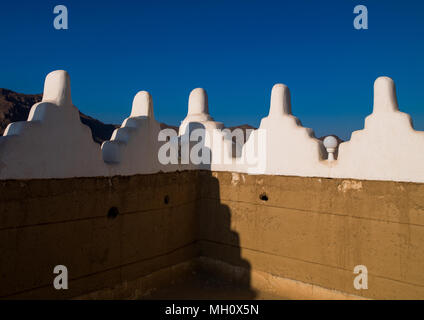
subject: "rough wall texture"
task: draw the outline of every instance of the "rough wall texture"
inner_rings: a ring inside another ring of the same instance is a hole
[[[175,173],[109,178],[87,178],[54,180],[0,181],[0,298],[70,298],[145,276],[155,271],[189,260],[197,255],[195,245],[195,217],[197,172]],[[54,290],[52,285],[54,277],[53,268],[57,265],[66,265],[69,273],[69,290]],[[108,213],[111,207],[117,207],[120,213],[114,218],[108,218]],[[164,202],[168,195],[168,205]]]
[[[185,172],[108,178],[86,178],[53,180],[0,181],[0,298],[68,298],[80,296],[124,283],[130,283],[161,270],[173,270],[172,266],[179,265],[200,256],[241,267],[247,271],[240,279],[244,285],[254,286],[251,274],[267,274],[341,292],[372,298],[424,298],[424,184],[392,182],[257,175],[222,172],[189,171]],[[67,265],[69,272],[69,290],[55,291],[52,286],[54,265]],[[368,290],[356,291],[353,286],[355,265],[366,265],[369,273]],[[118,207],[119,213],[116,218],[107,218],[110,207]]]
[[[241,260],[249,263],[252,270],[264,271],[270,274],[352,294],[372,298],[424,298],[424,185],[410,183],[275,176],[256,176],[241,174],[216,172],[212,174],[219,182],[219,188],[207,189],[211,184],[202,184],[201,221],[199,240],[202,255],[236,264]],[[356,265],[366,265],[369,275],[368,290],[355,290],[353,286],[354,277],[353,270]],[[266,194],[268,201],[260,200],[261,194]],[[223,227],[229,223],[231,228]],[[229,222],[228,211],[231,217]]]

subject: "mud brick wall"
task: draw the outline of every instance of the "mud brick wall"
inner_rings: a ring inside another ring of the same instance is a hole
[[[244,268],[243,284],[256,287],[251,275],[256,272],[345,293],[371,298],[424,298],[424,184],[397,182],[259,175],[223,172],[187,171],[124,177],[0,181],[0,298],[71,298],[124,284],[160,271],[171,279],[172,267],[189,262],[198,256]],[[69,290],[53,290],[53,267],[60,264],[67,266],[69,273]],[[365,265],[368,269],[368,290],[355,291],[353,270],[356,265]],[[111,297],[131,297],[134,287],[120,286],[125,291]]]
[[[202,255],[273,275],[369,298],[407,298],[424,299],[424,184],[378,181],[362,181],[356,180],[253,175],[233,173],[214,172],[212,184],[201,183],[202,208],[199,212],[201,219],[198,239]],[[353,285],[355,265],[365,265],[368,270],[368,290],[357,291]],[[211,180],[204,172],[203,179]]]
[[[176,173],[107,178],[93,178],[5,181],[0,181],[0,298],[71,298],[145,276],[153,272],[188,260],[197,255],[195,245],[195,210],[197,198],[196,188],[197,172],[187,172],[183,174]],[[54,290],[53,285],[53,268],[57,265],[64,265],[68,268],[69,282],[69,290]],[[115,206],[119,212],[116,218],[108,217],[109,210]]]

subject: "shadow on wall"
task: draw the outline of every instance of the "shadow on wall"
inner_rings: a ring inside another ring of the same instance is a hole
[[[257,295],[251,287],[251,264],[241,256],[241,246],[239,234],[233,230],[231,225],[232,213],[229,207],[221,202],[221,196],[220,181],[211,173],[211,164],[200,164],[200,170],[198,180],[198,204],[196,208],[197,222],[197,229],[196,239],[199,247],[200,275],[199,283],[204,287],[200,290],[193,292],[192,298],[235,299],[252,299]],[[192,130],[201,129],[204,134],[207,129],[201,122],[191,122],[186,128],[184,134],[190,137]],[[206,152],[209,156],[213,156],[210,149],[205,143],[205,136],[194,142],[200,145],[197,156],[203,158],[202,152]],[[196,289],[196,283],[193,283],[194,289]],[[184,298],[181,294],[178,298]]]
[[[221,195],[223,191],[220,187],[220,181],[209,171],[199,171],[198,187],[200,194],[200,200],[197,208],[198,222],[196,238],[199,246],[200,264],[201,271],[210,281],[219,280],[225,281],[228,285],[211,285],[211,298],[218,299],[254,299],[257,295],[251,286],[251,264],[241,256],[241,245],[239,233],[234,230],[231,222],[233,214],[228,206],[221,202]]]
[[[245,300],[257,298],[257,292],[251,288],[251,264],[241,256],[241,246],[239,233],[233,230],[231,225],[232,213],[229,207],[220,201],[220,185],[218,179],[212,176],[210,172],[200,171],[198,177],[197,189],[199,193],[196,209],[197,227],[195,236],[198,248],[194,272],[181,277],[173,277],[169,283],[140,298],[150,300],[181,300],[202,299],[207,300],[211,299],[218,300]]]
[[[256,293],[251,287],[251,264],[241,256],[241,249],[240,236],[232,227],[232,213],[229,207],[220,201],[222,192],[219,180],[212,175],[210,164],[201,164],[198,173],[196,186],[197,202],[195,210],[196,224],[196,232],[195,237],[198,249],[198,254],[196,268],[196,275],[181,279],[173,279],[176,283],[162,288],[151,295],[143,297],[149,299],[252,299],[256,297]],[[192,122],[186,127],[182,137],[181,144],[190,144],[189,150],[193,150],[191,144],[197,143],[196,157],[200,159],[211,155],[210,150],[205,143],[204,137],[198,137],[198,141],[191,141],[187,139],[193,130],[200,129],[207,130],[202,123]]]
[[[203,171],[199,173],[199,187],[201,200],[197,209],[198,218],[197,237],[199,249],[201,271],[212,279],[221,279],[232,285],[229,291],[225,291],[217,290],[217,295],[211,297],[217,299],[252,299],[256,297],[256,293],[251,286],[251,264],[241,256],[241,248],[240,235],[232,227],[232,216],[233,214],[228,206],[221,202],[221,195],[224,190],[220,190],[220,183],[218,179],[211,174],[211,172]]]

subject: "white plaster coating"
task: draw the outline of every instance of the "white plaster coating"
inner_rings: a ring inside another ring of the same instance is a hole
[[[231,156],[229,151],[234,150],[236,145],[232,140],[231,133],[226,131],[222,123],[214,121],[209,112],[207,93],[204,89],[198,88],[192,91],[189,98],[187,117],[183,120],[179,129],[180,136],[171,138],[171,143],[187,144],[190,151],[197,142],[190,142],[188,134],[193,130],[199,128],[208,133],[203,145],[212,152],[212,164],[203,165],[187,164],[161,165],[158,160],[158,151],[163,142],[158,141],[160,126],[154,117],[152,97],[147,91],[140,91],[134,98],[131,114],[113,134],[110,140],[104,142],[101,148],[92,140],[90,129],[81,123],[77,108],[72,104],[69,74],[61,70],[50,73],[46,78],[42,101],[31,108],[28,120],[9,124],[0,140],[0,179],[27,179],[127,175],[191,169],[203,169],[264,174],[287,175],[424,182],[424,132],[414,130],[410,116],[399,111],[394,83],[390,78],[380,77],[374,83],[374,106],[372,114],[366,118],[364,129],[352,133],[351,140],[340,144],[338,151],[338,159],[334,160],[331,154],[337,150],[337,139],[328,136],[323,143],[315,138],[312,130],[303,127],[298,119],[291,114],[290,91],[284,84],[277,84],[272,88],[269,115],[261,120],[260,127],[251,134],[244,145],[239,144],[242,153]],[[254,149],[260,158],[259,165],[243,164],[236,161]],[[261,136],[267,139],[262,143],[256,143]],[[213,162],[219,158],[225,160],[218,163]]]
[[[136,94],[136,95],[133,100],[132,110],[131,111],[130,118],[142,116],[148,117],[154,119],[153,104],[153,100],[150,94],[146,91],[141,91]]]
[[[186,117],[181,123],[179,130],[179,135],[182,135],[194,129],[199,128],[204,128],[210,130],[223,128],[223,123],[217,122],[213,120],[209,113],[208,98],[206,91],[202,88],[196,88],[190,93],[189,97],[188,108],[188,112]]]
[[[396,90],[393,80],[387,77],[379,77],[374,84],[374,102],[373,113],[366,118],[364,129],[352,133],[351,140],[340,144],[338,154],[337,165],[330,176],[362,179],[406,181],[424,182],[424,133],[413,129],[411,117],[407,114],[399,111],[396,95]]]
[[[189,96],[188,107],[188,112],[186,118],[181,123],[179,130],[179,141],[181,149],[187,148],[191,151],[193,147],[197,142],[195,141],[190,141],[193,131],[203,131],[203,133],[199,135],[198,141],[201,141],[202,148],[206,150],[213,156],[219,154],[222,150],[213,150],[215,145],[212,140],[215,139],[224,140],[224,134],[220,132],[217,134],[216,130],[221,131],[224,127],[223,123],[214,121],[214,119],[210,116],[209,111],[208,98],[206,90],[202,88],[197,88],[192,90]],[[191,164],[179,166],[181,170],[202,169],[211,169],[211,163],[195,165]]]
[[[209,114],[208,101],[208,97],[205,89],[201,88],[197,88],[192,90],[189,96],[188,111],[188,115],[191,116],[198,116],[198,115],[206,119],[207,120],[212,120],[212,119]]]
[[[60,70],[52,72],[46,77],[43,98],[41,102],[34,105],[31,109],[28,120],[9,124],[5,131],[4,136],[0,138],[0,179],[62,178],[69,177],[96,176],[103,176],[108,173],[102,159],[100,150],[92,138],[90,129],[81,123],[78,110],[72,105],[69,76],[66,71]]]
[[[116,129],[113,133],[110,141],[103,142],[102,146],[103,158],[105,162],[109,164],[110,175],[127,175],[158,172],[161,168],[160,164],[157,157],[160,145],[158,141],[158,135],[160,131],[160,124],[154,119],[153,102],[151,95],[145,91],[139,91],[134,98],[130,117],[125,119],[120,128]]]
[[[72,106],[71,90],[70,85],[70,78],[68,72],[61,70],[51,72],[47,75],[45,80],[43,94],[42,102],[50,102],[55,104],[59,106]]]
[[[266,163],[265,167],[251,167],[246,171],[254,173],[311,176],[316,175],[320,167],[319,163],[325,154],[325,150],[321,141],[315,138],[312,130],[308,128],[304,128],[298,119],[291,114],[291,109],[290,92],[287,86],[283,84],[276,84],[272,89],[269,115],[261,120],[259,130],[266,132],[266,145],[265,152],[257,155],[261,157],[260,163]],[[254,142],[256,137],[256,132],[253,132],[246,143],[244,149]]]

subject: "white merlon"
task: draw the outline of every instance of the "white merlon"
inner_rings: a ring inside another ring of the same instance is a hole
[[[188,149],[191,151],[198,141],[201,144],[194,148],[199,147],[199,154],[210,159],[214,153],[218,155],[219,151],[212,149],[217,145],[213,143],[213,138],[223,140],[223,134],[219,133],[217,137],[214,132],[222,130],[224,126],[222,122],[217,122],[210,116],[209,111],[208,98],[206,90],[202,88],[196,88],[190,92],[188,103],[188,110],[186,118],[182,121],[179,130],[179,139],[175,141],[180,143],[180,149],[182,154],[183,164],[189,154],[183,151]],[[211,162],[194,165],[190,162],[189,164],[185,164],[180,167],[181,170],[196,169],[211,169]]]
[[[298,119],[291,114],[291,109],[290,92],[287,86],[283,84],[276,84],[272,89],[269,115],[261,120],[259,129],[253,132],[250,136],[243,149],[254,148],[252,144],[257,144],[260,139],[260,132],[263,131],[266,136],[266,145],[263,152],[258,152],[259,159],[257,168],[253,167],[248,168],[248,172],[255,173],[290,175],[315,176],[320,169],[320,161],[325,153],[322,142],[315,138],[312,130],[308,128],[304,128]]]
[[[192,90],[189,97],[188,108],[188,112],[186,117],[181,123],[179,130],[179,135],[184,135],[187,131],[187,129],[191,130],[199,128],[212,129],[223,129],[223,124],[219,122],[215,122],[213,118],[209,115],[208,97],[206,91],[202,88],[197,88]]]
[[[393,80],[387,77],[379,77],[374,84],[374,102],[373,113],[366,118],[364,129],[352,133],[351,140],[340,144],[338,154],[337,166],[332,169],[331,177],[344,177],[362,179],[424,182],[424,133],[413,129],[411,118],[408,114],[399,111],[396,95],[396,90]]]
[[[5,131],[4,136],[0,138],[0,179],[66,178],[71,177],[105,176],[107,172],[100,150],[92,138],[90,129],[81,123],[78,109],[72,105],[69,76],[66,71],[53,71],[46,77],[42,101],[32,107],[27,121],[16,122],[9,124]]]
[[[125,119],[120,127],[113,132],[111,140],[103,142],[101,149],[102,149],[104,161],[109,164],[110,175],[127,175],[143,173],[151,173],[158,172],[161,167],[157,157],[159,148],[158,135],[160,131],[160,126],[154,117],[152,96],[147,91],[139,91],[134,98],[130,117]]]

